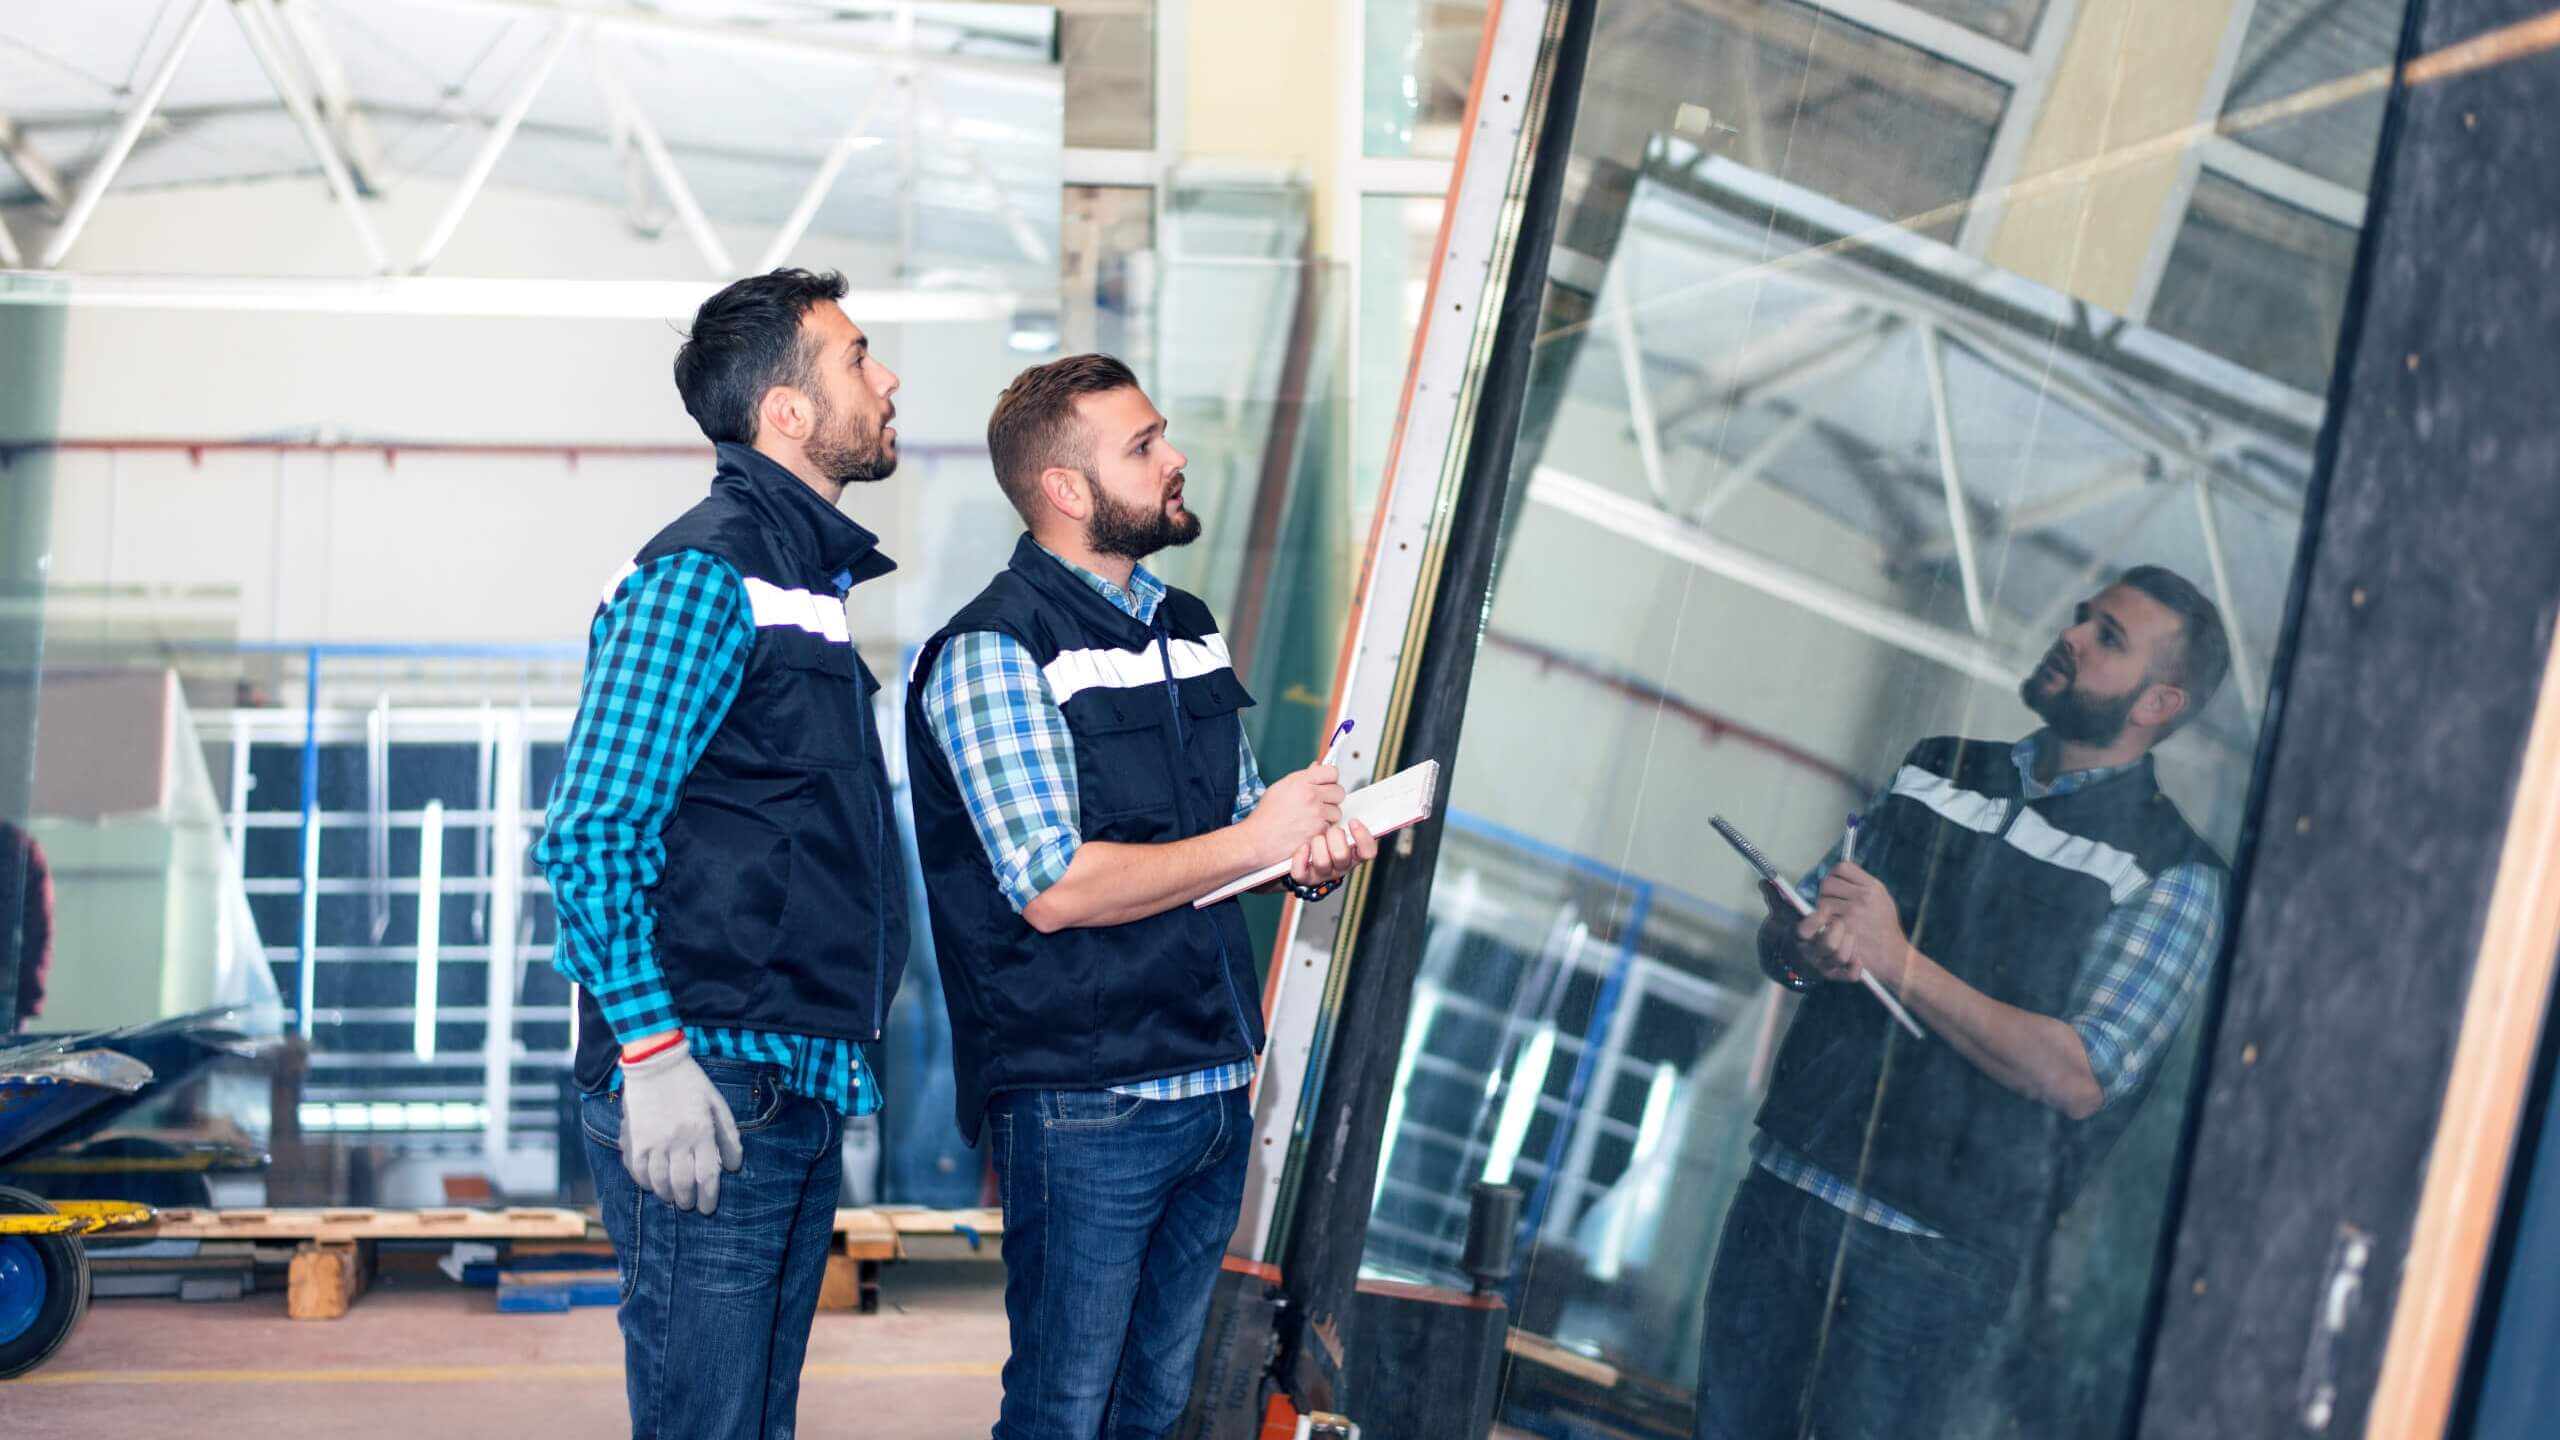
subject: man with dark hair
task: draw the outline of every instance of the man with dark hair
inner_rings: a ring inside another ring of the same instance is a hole
[[[1804,885],[1810,917],[1765,884],[1760,961],[1776,980],[1808,991],[1777,1058],[1751,1150],[1754,1162],[1726,1217],[1707,1293],[1696,1428],[1701,1440],[1754,1440],[1811,1433],[1827,1440],[1924,1440],[1941,1432],[1953,1396],[1988,1350],[2021,1270],[2143,1102],[2219,948],[2226,867],[2156,784],[2150,751],[2208,705],[2229,663],[2219,611],[2179,575],[2146,565],[2085,602],[2018,691],[2045,726],[2012,746],[1941,737],[1914,746],[1858,830],[1855,857],[1835,851]],[[1929,1035],[1913,1040],[1856,981],[1865,972],[1896,994]]]
[[[536,854],[558,901],[557,967],[579,987],[576,1067],[591,1171],[620,1266],[627,1388],[635,1436],[786,1436],[793,1432],[799,1377],[836,1213],[843,1120],[876,1110],[879,1097],[859,1043],[877,1040],[907,953],[905,891],[872,697],[878,686],[850,639],[847,592],[893,569],[871,534],[835,508],[847,486],[885,479],[896,467],[895,376],[840,307],[844,277],[788,269],[735,282],[702,304],[673,367],[681,398],[717,451],[709,496],[661,531],[609,583],[591,626],[584,691]]]
[[[1199,536],[1200,520],[1183,505],[1184,459],[1129,369],[1107,356],[1085,354],[1024,371],[997,401],[988,432],[997,479],[1027,523],[1008,568],[921,648],[906,710],[918,843],[953,1033],[958,1125],[969,1138],[988,1132],[1002,1194],[1011,1343],[997,1440],[1134,1440],[1167,1434],[1186,1402],[1211,1290],[1241,1202],[1250,1133],[1247,1087],[1264,1037],[1245,925],[1236,901],[1196,910],[1190,902],[1237,876],[1285,859],[1300,898],[1318,899],[1376,848],[1364,827],[1342,825],[1336,771],[1319,764],[1263,787],[1238,712],[1250,704],[1206,605],[1155,577],[1139,561]]]

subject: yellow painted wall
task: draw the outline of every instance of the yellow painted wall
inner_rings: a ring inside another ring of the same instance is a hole
[[[2234,9],[2233,0],[2183,0],[2170,6],[2133,0],[2084,0],[2016,175],[2020,182],[2097,161],[2090,178],[2008,205],[1995,234],[1988,258],[2002,267],[2122,314],[2130,308],[2149,246],[2172,197],[2183,148],[2163,147],[2133,163],[2113,163],[2118,152],[2196,124]]]
[[[1186,160],[1272,165],[1306,176],[1315,190],[1314,233],[1321,251],[1331,209],[1338,88],[1360,84],[1357,54],[1337,58],[1335,0],[1190,0],[1185,13],[1187,65],[1181,153]]]

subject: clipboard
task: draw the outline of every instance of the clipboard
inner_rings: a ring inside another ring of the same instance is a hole
[[[1342,807],[1344,823],[1358,820],[1380,839],[1428,818],[1433,813],[1440,767],[1436,760],[1427,760],[1347,795]],[[1289,873],[1289,861],[1282,860],[1232,880],[1192,902],[1195,910],[1214,905]]]
[[[1721,815],[1712,815],[1709,824],[1757,873],[1783,895],[1800,916],[1810,916],[1813,906],[1802,897],[1793,881],[1780,873],[1761,850]],[[1901,1027],[1916,1039],[1927,1039],[1926,1033],[1903,1006],[1872,974],[1861,969],[1858,979],[1891,1014]]]

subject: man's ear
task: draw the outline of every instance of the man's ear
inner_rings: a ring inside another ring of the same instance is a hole
[[[759,433],[773,433],[798,441],[806,441],[814,427],[814,411],[806,397],[796,387],[777,385],[768,388],[760,398],[758,406]]]
[[[1092,494],[1091,481],[1082,471],[1069,467],[1051,466],[1043,469],[1039,477],[1039,484],[1051,507],[1067,518],[1081,522],[1089,518],[1092,510]]]
[[[2185,713],[2191,701],[2188,693],[2181,687],[2163,682],[2156,682],[2147,686],[2137,701],[2130,717],[2133,722],[2154,730],[2167,726]]]

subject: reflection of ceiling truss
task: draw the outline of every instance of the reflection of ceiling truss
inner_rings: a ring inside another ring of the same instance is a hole
[[[1883,233],[1779,181],[1719,161],[1710,187],[1657,172],[1636,192],[1593,321],[1608,349],[1585,351],[1573,388],[1599,404],[1622,404],[1635,445],[1639,485],[1570,473],[1571,456],[1554,451],[1531,479],[1531,499],[1989,683],[2013,684],[2076,603],[2113,571],[2147,559],[2173,564],[2214,595],[2225,616],[2240,718],[2253,727],[2264,702],[2263,666],[2280,616],[2284,577],[2234,562],[2228,533],[2245,528],[2252,558],[2287,554],[2299,520],[2317,402],[2162,337],[2121,326],[2100,333],[2077,303],[1960,257],[1922,236]],[[1715,521],[1740,492],[1765,484],[1830,511],[1878,541],[1888,573],[1956,596],[1943,623],[1774,558],[1719,531]],[[1771,243],[1770,206],[1791,210],[1798,233]]]
[[[550,0],[399,0],[352,15],[315,0],[180,0],[173,31],[152,27],[110,112],[0,115],[0,154],[36,204],[40,240],[25,247],[0,223],[0,267],[33,267],[65,279],[5,288],[78,302],[84,289],[75,257],[102,201],[149,143],[195,125],[271,117],[280,105],[323,181],[370,275],[398,278],[428,274],[521,134],[610,147],[614,178],[589,187],[618,191],[633,229],[654,235],[672,212],[713,280],[782,263],[809,231],[857,151],[895,143],[898,253],[913,262],[919,185],[938,186],[945,209],[1001,233],[1022,265],[1053,265],[1055,221],[1026,198],[1036,189],[1000,176],[998,125],[973,119],[989,93],[1020,93],[1054,131],[1055,77],[1048,38],[1000,8],[982,25],[918,20],[918,6],[900,5],[849,30],[832,7],[697,3],[660,7]],[[696,78],[728,73],[705,56],[859,76],[824,88],[843,95],[842,130],[819,156],[787,148],[743,153],[721,141],[671,144],[659,120],[682,124]],[[484,132],[415,249],[393,249],[368,202],[393,182],[376,120],[448,127],[469,122]],[[351,70],[333,36],[374,32],[424,23],[490,26],[491,40],[459,75],[411,59],[409,69],[432,75],[440,99],[424,113],[393,90],[418,81],[369,52],[370,69]],[[707,208],[677,157],[688,148],[699,170],[750,163],[760,172],[729,184],[731,194],[770,195],[778,166],[802,170],[796,201],[757,255],[735,256],[715,225],[751,218]],[[191,60],[221,69],[226,58],[207,54],[214,9],[225,8],[265,90],[224,90],[230,72],[202,78],[221,98],[180,110],[164,103]],[[13,57],[76,76],[126,69],[126,57],[75,52],[72,60],[6,34]],[[584,70],[584,87],[527,126],[567,61]],[[626,70],[632,56],[669,63],[657,85],[638,88]],[[85,162],[57,163],[39,147],[47,132],[55,154],[93,145]],[[183,304],[198,286],[169,276],[170,300]],[[919,158],[918,125],[931,125],[935,157]],[[238,178],[237,162],[196,178]],[[394,279],[368,291],[394,297],[404,288]],[[380,80],[383,94],[367,94],[366,76]]]

